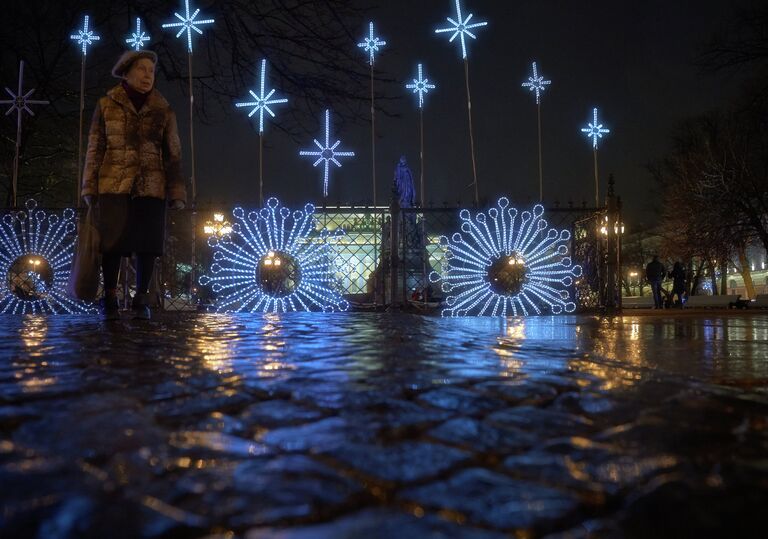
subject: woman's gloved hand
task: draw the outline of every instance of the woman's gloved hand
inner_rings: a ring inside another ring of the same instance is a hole
[[[186,207],[184,201],[180,200],[172,200],[174,201],[170,201],[169,206],[171,209],[176,210],[182,210]]]

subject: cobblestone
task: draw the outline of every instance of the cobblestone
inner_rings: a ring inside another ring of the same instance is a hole
[[[366,539],[545,537],[551,539],[599,537],[762,537],[768,490],[768,316],[759,314],[601,317],[575,316],[516,319],[440,319],[400,314],[293,314],[285,315],[165,315],[148,322],[121,322],[107,326],[92,317],[1,317],[0,328],[0,536],[53,538]]]

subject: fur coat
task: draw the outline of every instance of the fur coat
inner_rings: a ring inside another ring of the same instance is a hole
[[[128,194],[134,197],[149,197],[186,202],[186,190],[181,170],[181,148],[175,113],[162,95],[155,88],[150,92],[144,105],[137,113],[123,86],[117,85],[98,101],[91,125],[82,184],[82,195],[117,194]]]

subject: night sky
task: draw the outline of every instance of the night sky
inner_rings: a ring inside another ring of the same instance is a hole
[[[536,147],[536,110],[534,96],[519,85],[527,79],[532,60],[537,60],[541,74],[553,81],[542,98],[545,202],[594,201],[591,143],[580,131],[597,105],[605,125],[613,131],[600,145],[601,193],[606,188],[608,173],[614,173],[628,222],[653,224],[652,207],[659,193],[644,166],[662,155],[669,143],[672,128],[683,118],[713,109],[738,92],[738,84],[722,74],[704,74],[693,62],[707,40],[733,18],[734,12],[729,2],[710,0],[628,2],[547,0],[523,2],[489,0],[469,0],[464,6],[490,26],[478,30],[478,40],[470,43],[470,64],[480,196],[490,202],[503,193],[519,205],[534,204],[538,191]],[[471,174],[463,69],[459,47],[433,32],[454,11],[452,0],[388,0],[370,11],[379,35],[389,43],[376,62],[381,75],[409,83],[418,62],[424,62],[428,77],[439,86],[428,98],[425,114],[427,198],[438,204],[472,203]],[[257,201],[257,135],[239,110],[199,128],[198,183],[200,203],[226,204]],[[265,193],[290,203],[321,202],[321,169],[312,169],[310,160],[299,158],[298,150],[311,147],[313,137],[321,138],[319,119],[317,133],[306,133],[301,144],[268,126],[265,154]],[[386,104],[393,117],[377,116],[378,201],[387,201],[394,167],[400,155],[405,154],[418,178],[418,115],[415,99],[402,90],[402,99]],[[333,170],[328,202],[362,202],[371,198],[370,127],[361,121],[336,132],[345,149],[357,151],[357,158],[345,160],[343,168]],[[182,125],[185,121],[183,98],[173,99]],[[390,95],[399,93],[399,84],[380,89]],[[361,39],[368,29],[363,24],[358,31]]]

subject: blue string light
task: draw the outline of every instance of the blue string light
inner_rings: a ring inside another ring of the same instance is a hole
[[[328,197],[328,190],[330,170],[329,170],[331,161],[339,168],[342,166],[340,161],[336,157],[354,157],[356,153],[348,151],[337,151],[338,146],[342,143],[339,139],[332,145],[330,145],[330,110],[325,110],[325,145],[321,144],[317,139],[314,139],[314,143],[317,147],[319,151],[315,150],[301,150],[299,156],[306,156],[317,157],[317,159],[313,164],[314,168],[324,161],[324,174],[323,193],[324,197]]]
[[[187,37],[188,51],[191,53],[193,49],[192,44],[192,31],[194,31],[201,35],[204,33],[197,27],[200,25],[211,24],[215,22],[214,19],[210,19],[196,20],[200,10],[198,7],[190,16],[189,0],[185,0],[185,16],[183,17],[178,13],[174,11],[174,15],[180,22],[175,22],[162,24],[162,28],[181,28],[176,35],[177,39],[186,31]]]
[[[93,306],[71,298],[67,294],[66,289],[72,264],[76,229],[75,212],[71,209],[66,209],[61,217],[36,209],[36,201],[31,200],[26,203],[27,211],[5,214],[0,222],[0,312],[15,314],[59,313],[77,313],[96,312]],[[50,271],[50,281],[46,280],[41,269],[45,265]]]
[[[89,30],[89,16],[85,14],[84,18],[83,29],[77,30],[77,34],[71,34],[70,39],[76,42],[81,48],[83,56],[87,55],[87,47],[93,44],[94,41],[100,41],[100,36],[96,34],[93,30]]]
[[[471,13],[464,18],[462,12],[460,0],[455,0],[456,14],[456,19],[449,17],[446,18],[451,26],[435,30],[435,33],[453,33],[448,42],[453,42],[458,36],[460,40],[463,60],[467,58],[467,48],[465,40],[465,35],[473,39],[477,39],[475,34],[469,30],[486,26],[488,22],[478,22],[470,24],[473,14]]]
[[[581,132],[586,134],[588,138],[592,139],[594,149],[598,149],[598,139],[602,139],[604,134],[609,134],[610,130],[602,126],[604,125],[598,122],[598,108],[593,108],[593,123],[588,123],[588,127],[582,128]]]
[[[261,63],[260,78],[260,91],[258,95],[253,91],[249,90],[250,95],[255,99],[251,102],[242,102],[234,104],[237,108],[248,107],[253,107],[248,116],[249,118],[258,112],[259,114],[259,133],[264,133],[264,112],[266,111],[270,116],[274,118],[275,114],[270,107],[270,105],[287,103],[289,101],[284,98],[273,99],[272,97],[276,91],[275,89],[270,90],[265,96],[266,72],[266,61],[264,58]]]
[[[551,80],[546,80],[538,74],[537,63],[533,61],[532,66],[532,76],[528,78],[528,82],[522,83],[522,87],[527,87],[531,91],[535,93],[536,101],[536,105],[540,104],[540,96],[545,90],[547,86],[551,84]]]
[[[233,211],[235,221],[231,233],[221,238],[211,238],[208,243],[214,250],[214,260],[209,275],[200,276],[200,284],[210,287],[217,294],[216,307],[217,312],[277,312],[321,310],[325,312],[346,311],[349,305],[338,292],[334,274],[332,244],[345,233],[339,228],[330,234],[325,228],[316,235],[317,221],[314,216],[315,207],[308,203],[301,212],[282,207],[276,198],[270,198],[263,209],[247,213],[239,207]],[[266,264],[273,268],[280,261],[284,264],[295,264],[296,272],[291,293],[275,294],[266,289],[260,273]]]
[[[423,110],[424,104],[424,96],[431,90],[433,90],[437,87],[427,79],[423,78],[423,66],[420,62],[417,69],[418,73],[418,78],[414,78],[412,84],[406,84],[406,88],[412,90],[413,94],[418,94],[419,108]]]
[[[364,38],[364,42],[358,43],[358,47],[363,49],[369,56],[369,64],[373,65],[375,61],[375,54],[380,51],[380,49],[387,45],[387,42],[379,38],[374,36],[374,22],[369,22],[369,36]]]
[[[141,28],[141,19],[136,17],[136,28],[135,32],[133,32],[131,37],[126,39],[126,43],[130,45],[131,47],[137,51],[144,49],[144,42],[150,41],[150,36],[144,32]]]
[[[533,210],[520,212],[510,206],[507,198],[501,198],[494,207],[473,217],[467,209],[459,213],[462,223],[460,229],[449,238],[444,236],[439,239],[446,258],[441,273],[433,272],[429,275],[432,283],[442,282],[441,289],[448,294],[442,316],[499,316],[539,314],[548,309],[555,314],[574,311],[576,307],[567,288],[573,285],[573,278],[582,276],[581,266],[572,265],[567,246],[571,234],[566,230],[558,231],[549,227],[543,218],[544,208],[540,205],[534,206]],[[490,269],[500,263],[519,266],[521,278],[519,289],[513,293],[503,293],[494,288],[493,278]]]

